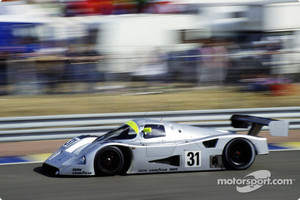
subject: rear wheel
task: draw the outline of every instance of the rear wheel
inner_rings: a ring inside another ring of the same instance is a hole
[[[95,169],[96,175],[114,175],[118,174],[122,170],[124,163],[124,157],[122,151],[117,147],[113,146],[109,146],[102,149],[96,154],[95,161]]]
[[[237,138],[228,142],[224,148],[222,157],[224,166],[228,169],[240,170],[249,168],[253,163],[255,159],[255,149],[253,144],[248,140],[244,138]]]

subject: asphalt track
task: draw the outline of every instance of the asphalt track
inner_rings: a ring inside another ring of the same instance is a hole
[[[144,200],[171,200],[175,199],[186,200],[218,199],[222,200],[227,199],[271,199],[298,200],[300,196],[300,150],[292,151],[280,151],[272,152],[268,155],[258,157],[252,167],[246,170],[240,171],[225,171],[203,172],[162,174],[140,175],[132,175],[108,177],[50,177],[45,175],[41,170],[41,163],[27,164],[0,165],[0,198],[3,200],[69,200],[98,199],[109,200],[113,199]],[[292,185],[265,185],[257,190],[247,193],[239,193],[234,185],[217,185],[217,179],[241,179],[250,173],[262,169],[271,171],[271,179],[293,179]]]

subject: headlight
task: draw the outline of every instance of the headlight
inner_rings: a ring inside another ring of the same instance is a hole
[[[80,161],[76,164],[82,165],[85,165],[86,163],[86,158],[87,157],[83,156],[78,160]]]

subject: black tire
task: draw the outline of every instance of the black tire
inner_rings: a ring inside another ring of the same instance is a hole
[[[124,157],[122,151],[117,147],[113,146],[109,146],[102,149],[96,154],[94,163],[96,176],[97,175],[99,175],[110,176],[115,175],[121,172],[122,169],[124,165]]]
[[[256,152],[255,151],[254,145],[248,140],[244,138],[236,138],[228,142],[223,150],[223,156],[222,154],[223,163],[226,169],[235,170],[241,170],[249,168],[253,163],[255,159]]]

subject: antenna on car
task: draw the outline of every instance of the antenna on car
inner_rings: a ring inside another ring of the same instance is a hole
[[[160,121],[162,121],[163,118],[166,111],[164,111],[164,113],[161,117]]]

